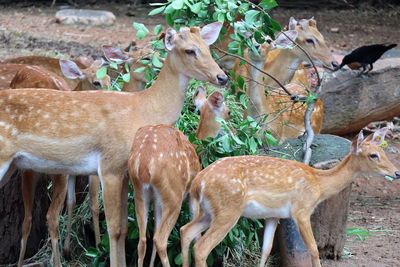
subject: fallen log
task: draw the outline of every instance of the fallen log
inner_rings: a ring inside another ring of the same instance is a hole
[[[374,121],[387,120],[400,115],[400,58],[388,58],[380,60],[374,64],[374,70],[367,75],[358,76],[358,71],[345,70],[332,73],[326,74],[325,79],[320,96],[324,103],[325,110],[324,115],[324,120],[322,128],[322,133],[327,133],[341,135],[358,132],[369,123]]]

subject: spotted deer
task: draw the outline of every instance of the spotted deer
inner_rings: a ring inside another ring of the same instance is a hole
[[[119,62],[117,63],[125,62],[129,64],[130,75],[130,79],[128,83],[124,83],[122,91],[130,92],[134,92],[143,90],[147,82],[145,72],[136,72],[137,69],[144,66],[140,62],[141,60],[145,60],[149,61],[151,59],[151,55],[155,52],[152,49],[146,46],[141,48],[137,48],[126,52],[120,48],[106,45],[103,45],[102,49],[105,57],[110,61]],[[119,71],[124,71],[123,69]]]
[[[216,137],[220,131],[221,125],[216,119],[218,118],[226,120],[230,119],[230,112],[224,101],[224,97],[219,91],[215,91],[206,99],[206,91],[204,87],[199,86],[196,91],[194,95],[193,101],[196,107],[200,112],[200,118],[199,125],[196,132],[196,139],[203,140],[209,137]]]
[[[59,60],[58,58],[49,57],[45,56],[22,56],[20,57],[10,58],[5,60],[1,62],[0,67],[0,78],[3,74],[2,64],[13,64],[35,66],[39,66],[43,68],[52,73],[54,73],[60,77],[64,77],[60,67]],[[79,57],[73,61],[77,64],[79,68],[84,69],[92,65],[94,61],[89,58],[85,57]],[[64,80],[69,86],[72,89],[76,88],[80,80]],[[8,84],[2,88],[7,88],[16,73],[20,68],[18,68],[9,76],[8,80]]]
[[[320,60],[326,64],[335,65],[329,50],[325,43],[323,38],[317,29],[315,20],[302,20],[298,22],[291,17],[289,30],[279,35],[275,41],[268,42],[260,46],[258,55],[248,51],[248,59],[259,69],[261,69],[275,77],[285,85],[292,94],[303,95],[307,95],[307,88],[303,87],[304,81],[301,75],[298,75],[300,82],[293,80],[294,70],[296,70],[305,56],[299,48],[293,46],[290,39],[294,40],[298,43],[303,46],[313,59]],[[272,87],[276,87],[275,82],[265,76],[255,68],[251,66],[240,66],[238,61],[235,67],[237,73],[249,79],[247,87],[247,93],[251,101],[248,112],[253,117],[258,118],[266,113],[269,117],[267,119],[268,128],[281,142],[289,138],[293,138],[303,134],[305,130],[304,123],[304,117],[307,106],[302,103],[295,103],[280,89],[269,90]],[[323,114],[324,110],[322,101],[318,99],[311,117],[311,125],[315,133],[319,133],[322,126]],[[273,59],[269,60],[270,54],[277,50],[279,52],[273,55]],[[311,45],[315,43],[319,45]]]
[[[124,93],[108,91],[61,91],[41,89],[0,90],[0,104],[5,110],[0,116],[0,181],[5,182],[9,177],[5,175],[12,161],[20,169],[31,169],[39,172],[51,174],[91,175],[98,174],[100,178],[110,244],[110,266],[125,266],[125,238],[127,231],[127,178],[124,174],[126,170],[132,141],[137,130],[143,126],[153,124],[172,124],[178,119],[183,105],[187,86],[191,78],[210,82],[217,85],[225,85],[228,79],[212,58],[208,46],[216,40],[222,25],[217,22],[206,25],[202,29],[195,27],[189,28],[183,27],[177,32],[171,28],[167,30],[164,41],[168,54],[157,80],[147,90],[134,93]]]
[[[353,178],[365,174],[371,174],[386,175],[400,179],[400,172],[388,159],[380,145],[384,138],[387,129],[382,129],[364,139],[362,131],[352,143],[350,153],[334,168],[327,170],[319,170],[299,162],[264,156],[243,156],[223,158],[210,165],[198,174],[193,181],[190,190],[191,205],[195,208],[195,217],[192,221],[181,228],[181,242],[183,257],[183,267],[189,267],[188,252],[191,241],[202,233],[206,231],[197,241],[194,246],[195,265],[199,267],[206,267],[206,259],[213,248],[223,239],[236,223],[241,216],[249,218],[265,219],[264,237],[262,249],[262,255],[259,266],[264,266],[271,250],[275,230],[280,218],[293,218],[312,257],[312,267],[321,266],[317,246],[311,229],[310,216],[317,205],[329,197],[338,193],[350,184]]]
[[[143,266],[144,259],[146,252],[146,227],[150,202],[153,201],[155,209],[155,227],[153,239],[153,248],[150,265],[148,266],[154,266],[154,262],[157,250],[163,266],[170,266],[167,253],[167,244],[168,238],[180,214],[181,206],[193,178],[201,170],[199,159],[192,145],[180,131],[168,125],[158,125],[140,128],[137,132],[132,146],[131,155],[128,162],[129,175],[135,191],[135,208],[139,231],[138,256],[138,266]]]
[[[64,249],[64,255],[69,256],[71,224],[72,211],[75,205],[75,176],[56,175],[52,176],[53,186],[53,194],[52,201],[47,214],[47,219],[51,238],[52,249],[54,252],[54,265],[60,266],[60,257],[58,254],[58,218],[63,206],[65,198],[65,192],[68,192],[67,205],[68,214],[67,227],[67,231]],[[71,91],[69,86],[64,79],[40,66],[30,65],[24,65],[15,75],[9,87],[14,89],[27,88],[49,88],[58,90]],[[21,185],[24,207],[24,220],[22,226],[22,232],[20,253],[18,262],[18,266],[22,266],[25,254],[27,242],[30,233],[32,222],[32,215],[35,191],[39,176],[31,170],[24,170],[21,175]],[[89,182],[90,199],[96,245],[100,244],[100,236],[98,214],[99,214],[98,197],[99,180],[97,176],[89,176]]]

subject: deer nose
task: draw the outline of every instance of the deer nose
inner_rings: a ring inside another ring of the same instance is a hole
[[[339,63],[336,61],[332,61],[331,63],[333,68],[336,69],[338,66],[339,68]]]
[[[93,85],[96,87],[101,87],[101,85],[100,81],[93,81]]]
[[[218,83],[221,85],[225,85],[227,83],[228,79],[227,75],[223,74],[218,74],[217,77]]]
[[[395,179],[400,179],[400,171],[396,171],[395,174]]]

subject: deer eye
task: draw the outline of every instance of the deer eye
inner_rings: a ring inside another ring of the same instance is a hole
[[[306,43],[310,44],[315,45],[315,43],[313,39],[306,39]]]
[[[185,52],[187,55],[192,56],[196,56],[196,51],[193,49],[186,49]]]
[[[369,157],[373,160],[379,160],[379,155],[376,153],[371,153],[373,154],[369,154]]]

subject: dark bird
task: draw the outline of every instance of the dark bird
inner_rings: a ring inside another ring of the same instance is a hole
[[[354,70],[358,69],[363,68],[362,72],[359,74],[365,74],[373,69],[373,63],[377,61],[385,52],[397,46],[397,44],[377,44],[373,45],[363,46],[354,50],[349,54],[344,57],[341,64],[334,70],[336,71],[340,69],[345,65]],[[369,70],[366,69],[369,64]]]

